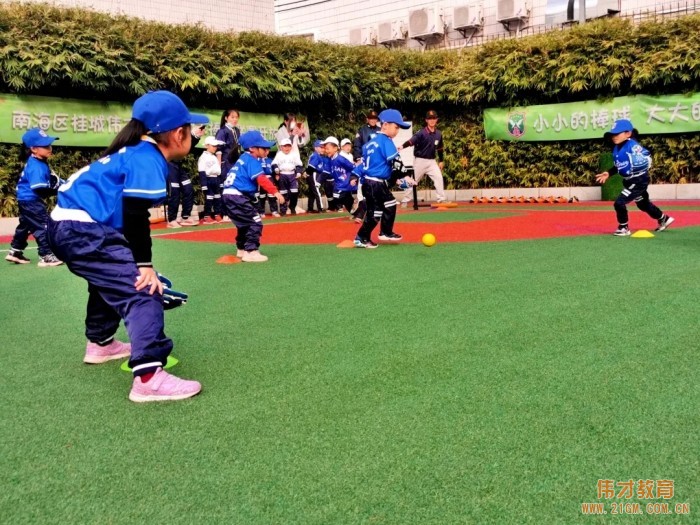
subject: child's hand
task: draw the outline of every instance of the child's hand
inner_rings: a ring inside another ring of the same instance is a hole
[[[135,283],[135,287],[137,291],[150,287],[148,293],[152,296],[157,290],[162,296],[163,290],[163,285],[153,268],[141,267],[139,270],[140,274]]]
[[[597,174],[595,178],[597,182],[602,184],[606,182],[609,177],[609,173],[607,172],[608,171]]]
[[[278,192],[273,195],[276,197],[278,204],[283,204],[285,201],[284,196],[280,193]]]

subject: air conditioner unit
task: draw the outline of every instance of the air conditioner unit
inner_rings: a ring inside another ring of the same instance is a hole
[[[375,36],[374,29],[370,27],[357,27],[349,29],[349,39],[348,43],[351,45],[361,46],[364,45],[375,45]]]
[[[358,27],[349,29],[349,45],[362,45],[362,34],[363,28]]]
[[[478,28],[483,25],[482,6],[457,6],[453,8],[453,29],[458,30],[463,29]]]
[[[405,41],[403,26],[402,21],[392,21],[390,22],[385,22],[378,24],[377,31],[377,43],[382,44],[388,44]]]
[[[444,34],[444,29],[442,19],[436,12],[435,8],[421,8],[417,9],[409,10],[408,34],[410,38],[419,39],[424,39]]]
[[[529,14],[525,0],[498,0],[497,7],[497,22],[509,22],[519,20],[524,20],[528,18]]]

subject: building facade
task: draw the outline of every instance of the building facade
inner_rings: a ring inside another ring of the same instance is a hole
[[[122,15],[171,24],[200,24],[205,27],[219,32],[236,31],[253,31],[274,32],[274,0],[139,0],[53,0],[48,3],[65,7],[78,7],[115,15]],[[26,3],[47,3],[46,0],[22,0]]]
[[[275,0],[276,32],[280,34],[312,35],[315,39],[353,45],[380,45],[403,48],[423,48],[460,47],[479,44],[490,40],[528,35],[568,27],[580,19],[577,0],[546,0],[343,0]],[[586,0],[585,19],[613,16],[641,19],[653,16],[675,16],[700,11],[700,0],[690,0],[678,2],[665,2],[661,0]]]

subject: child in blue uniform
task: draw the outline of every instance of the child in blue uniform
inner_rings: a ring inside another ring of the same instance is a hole
[[[191,114],[178,96],[166,91],[148,92],[134,102],[131,120],[119,133],[100,159],[73,174],[59,190],[57,204],[48,222],[48,237],[51,248],[68,265],[69,271],[87,280],[89,295],[86,320],[87,347],[84,362],[101,363],[130,356],[129,363],[134,376],[129,399],[138,402],[186,399],[200,392],[201,383],[180,379],[163,370],[174,343],[164,333],[163,287],[151,263],[149,208],[165,200],[169,161],[181,159],[189,153],[192,139],[190,123],[205,124],[209,119],[203,115]],[[113,336],[123,318],[131,345],[116,341]]]
[[[381,220],[379,241],[390,242],[399,242],[403,237],[393,231],[397,202],[390,190],[393,164],[399,153],[392,140],[399,133],[399,128],[408,129],[411,125],[403,120],[400,112],[394,109],[386,109],[379,114],[381,129],[373,138],[362,147],[362,164],[355,169],[361,174],[362,192],[366,202],[366,211],[362,225],[357,233],[354,243],[357,248],[376,248],[377,244],[371,240],[371,233]]]
[[[606,182],[609,176],[619,172],[623,179],[623,189],[614,204],[618,223],[618,227],[612,235],[619,236],[627,236],[631,234],[629,227],[627,205],[634,201],[638,208],[659,222],[656,231],[665,231],[675,219],[665,214],[650,201],[647,189],[650,181],[649,173],[652,163],[651,155],[648,150],[640,145],[636,139],[637,133],[630,120],[625,119],[615,121],[610,131],[604,135],[613,142],[613,158],[614,166],[611,170],[596,175],[596,181],[602,184]]]
[[[279,204],[283,203],[285,199],[270,180],[265,175],[262,159],[266,159],[273,142],[267,142],[258,130],[245,132],[240,138],[240,143],[244,151],[227,175],[224,183],[223,202],[227,213],[237,229],[236,243],[237,249],[237,256],[241,258],[243,262],[264,262],[269,259],[260,253],[259,248],[263,226],[257,207],[256,193],[259,185],[266,193],[274,196]]]
[[[46,236],[46,225],[48,218],[47,207],[42,199],[56,193],[62,181],[52,171],[48,165],[47,160],[52,156],[52,143],[59,138],[49,136],[37,127],[27,131],[22,138],[21,160],[26,161],[17,186],[17,198],[19,210],[19,222],[11,242],[11,249],[5,259],[9,262],[17,264],[27,264],[31,261],[23,254],[23,250],[27,247],[29,234],[33,235],[38,245],[39,267],[49,267],[64,264],[51,251]]]
[[[339,145],[337,137],[328,137],[324,142],[326,149],[326,154],[330,161],[330,170],[333,181],[333,200],[341,211],[344,206],[347,211],[351,213],[354,202],[353,191],[356,188],[358,177],[352,174],[355,164],[339,153]]]
[[[323,210],[320,189],[324,176],[323,171],[325,164],[323,160],[324,152],[323,144],[321,140],[315,140],[313,145],[314,147],[314,153],[309,157],[305,171],[306,175],[308,198],[308,202],[307,213],[319,213]]]

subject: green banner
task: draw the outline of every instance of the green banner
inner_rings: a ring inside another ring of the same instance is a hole
[[[616,119],[630,119],[640,134],[662,134],[700,132],[700,92],[689,95],[642,96],[618,97],[605,102],[589,101],[551,105],[540,105],[506,109],[492,108],[484,110],[484,125],[486,138],[490,140],[523,141],[563,141],[601,138]]]
[[[105,147],[109,145],[114,137],[131,118],[131,105],[113,102],[106,102],[33,96],[23,96],[0,94],[0,142],[19,144],[25,131],[34,127],[39,127],[51,135],[58,136],[61,140],[56,144],[62,146]],[[257,129],[269,140],[273,140],[282,119],[280,115],[244,112],[240,112],[239,126],[242,132]],[[194,112],[205,113],[212,121],[205,131],[206,135],[216,135],[223,110],[201,109],[190,108]]]

